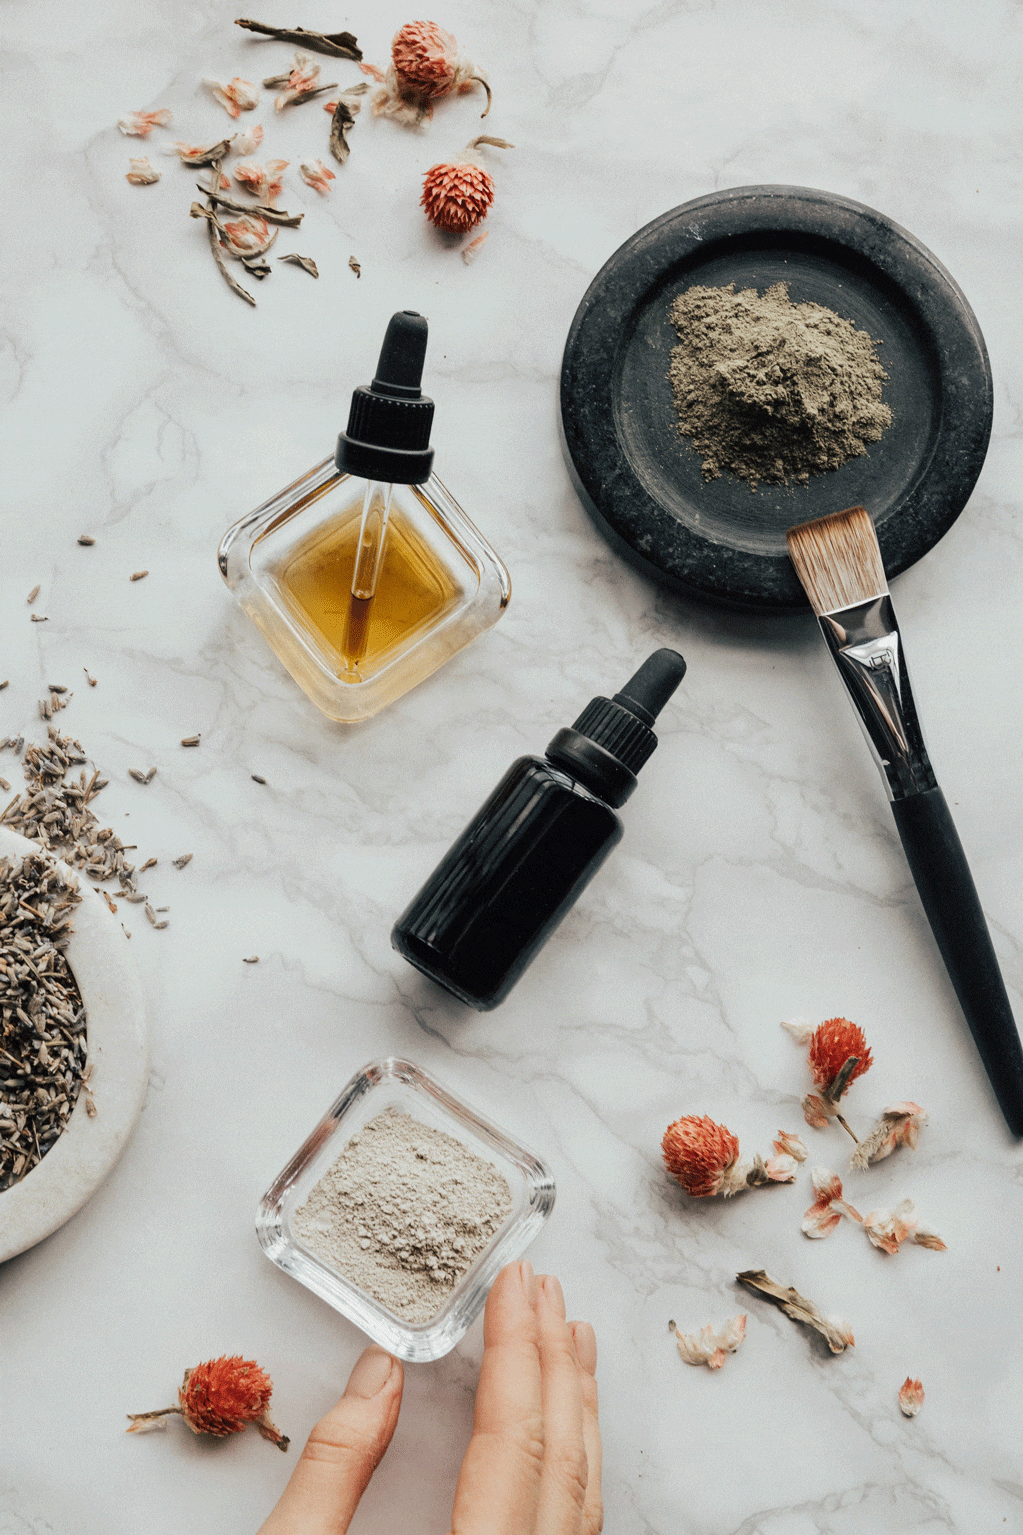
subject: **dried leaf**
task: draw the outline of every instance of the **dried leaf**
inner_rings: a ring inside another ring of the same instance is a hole
[[[296,228],[301,224],[304,213],[293,216],[272,206],[265,204],[244,205],[227,198],[220,191],[208,193],[208,202],[216,207],[227,209],[228,211],[260,217],[268,223],[283,227]],[[200,186],[199,191],[207,190]]]
[[[334,57],[346,58],[360,63],[363,54],[358,46],[356,37],[352,33],[345,31],[333,34],[322,34],[299,27],[291,29],[263,25],[248,19],[237,19],[235,24],[247,30],[307,48],[314,52]]]
[[[277,258],[279,261],[299,266],[315,278],[319,276],[317,265],[312,258],[299,255],[295,253],[289,253]]]
[[[737,1281],[775,1303],[785,1314],[798,1323],[812,1327],[826,1340],[831,1351],[837,1354],[854,1345],[853,1333],[844,1322],[825,1317],[816,1306],[792,1287],[783,1287],[769,1277],[764,1269],[743,1271],[737,1274]]]
[[[334,104],[329,139],[329,147],[335,159],[343,165],[350,156],[350,148],[347,138],[348,131],[354,124],[355,115],[361,110],[360,96],[369,90],[368,84],[364,82],[345,91]]]
[[[348,261],[348,266],[354,273],[357,278],[361,278],[361,264],[355,259],[354,255],[350,255]]]

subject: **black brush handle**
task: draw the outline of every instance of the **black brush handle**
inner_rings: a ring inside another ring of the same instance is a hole
[[[989,932],[963,848],[941,789],[936,788],[892,802],[892,809],[903,847],[929,922],[1004,1117],[1015,1135],[1023,1137],[1023,1050]]]

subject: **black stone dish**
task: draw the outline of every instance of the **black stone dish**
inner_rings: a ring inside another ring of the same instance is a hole
[[[564,446],[577,491],[613,545],[642,568],[687,592],[743,608],[792,612],[808,605],[785,550],[788,527],[859,504],[873,515],[887,574],[894,577],[937,543],[963,509],[980,473],[990,435],[993,403],[990,364],[978,323],[960,289],[936,258],[909,233],[865,205],[824,192],[778,185],[732,189],[686,203],[654,220],[620,247],[591,282],[570,327],[562,365],[560,401]],[[705,483],[699,455],[679,433],[667,369],[678,338],[668,316],[674,297],[693,284],[763,289],[786,281],[792,301],[823,304],[881,342],[878,355],[889,377],[882,393],[894,423],[867,453],[803,486],[750,486],[730,475]]]

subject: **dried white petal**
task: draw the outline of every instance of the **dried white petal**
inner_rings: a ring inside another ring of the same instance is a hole
[[[126,178],[132,185],[146,185],[156,183],[161,177],[162,173],[154,168],[148,157],[130,157],[131,170],[126,174]]]
[[[925,1394],[921,1381],[907,1376],[898,1394],[900,1409],[905,1417],[916,1417],[925,1398]]]
[[[808,1237],[819,1239],[829,1236],[839,1223],[841,1216],[845,1215],[859,1224],[863,1224],[863,1216],[843,1199],[842,1182],[837,1175],[823,1168],[814,1168],[811,1175],[812,1183],[817,1200],[804,1214],[801,1228]]]
[[[118,129],[127,136],[147,137],[154,126],[164,126],[172,122],[172,112],[168,109],[159,109],[152,112],[137,111],[128,113],[117,122]]]
[[[727,1320],[716,1333],[710,1324],[705,1325],[698,1333],[686,1334],[676,1330],[676,1342],[679,1354],[683,1361],[692,1365],[706,1364],[710,1369],[720,1369],[728,1353],[736,1351],[744,1339],[747,1319],[744,1313]]]
[[[777,1137],[773,1142],[773,1147],[779,1155],[786,1154],[792,1157],[796,1162],[801,1163],[807,1159],[808,1153],[806,1145],[797,1133],[783,1131],[779,1131]]]
[[[795,1017],[790,1020],[781,1022],[781,1026],[789,1032],[797,1043],[801,1045],[808,1045],[816,1027],[809,1021],[802,1017]]]
[[[251,110],[257,105],[259,98],[259,87],[237,76],[227,83],[205,77],[202,83],[233,118],[237,118],[243,110]]]
[[[322,194],[328,194],[330,189],[328,183],[336,179],[334,173],[323,164],[322,160],[318,160],[301,163],[299,169],[302,176],[306,183]]]

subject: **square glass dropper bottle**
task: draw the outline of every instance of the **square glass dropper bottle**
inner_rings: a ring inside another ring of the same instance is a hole
[[[404,310],[390,319],[373,383],[354,389],[347,431],[340,433],[336,453],[228,529],[217,552],[220,571],[235,597],[306,694],[327,716],[346,723],[364,720],[420,682],[500,617],[511,596],[508,569],[433,473],[430,437],[435,403],[420,391],[428,329],[424,316]]]

